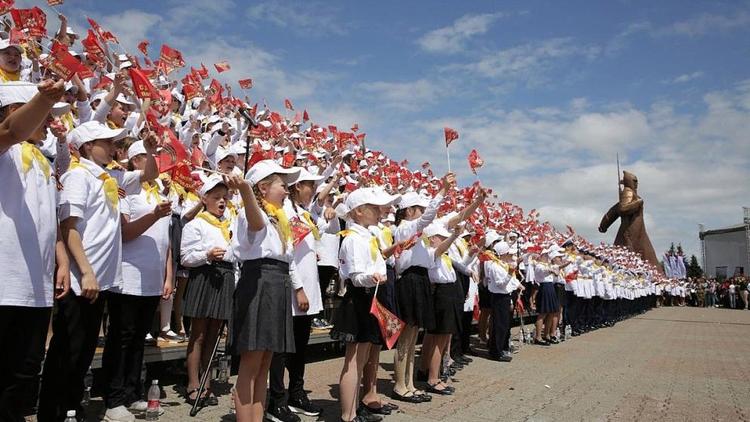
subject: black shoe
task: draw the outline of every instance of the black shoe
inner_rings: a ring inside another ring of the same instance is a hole
[[[424,401],[420,397],[415,395],[405,396],[399,394],[394,391],[391,396],[394,400],[396,400],[409,403],[421,403]]]
[[[370,412],[366,406],[360,402],[360,406],[357,409],[356,413],[358,417],[362,418],[363,421],[368,422],[380,422],[383,418]]]
[[[318,416],[322,413],[323,409],[319,406],[312,403],[306,395],[298,397],[288,399],[288,406],[291,411],[295,413],[302,414],[309,416]]]
[[[419,370],[417,370],[416,375],[416,380],[419,382],[426,382],[428,378],[428,376],[427,372]]]
[[[382,415],[386,416],[391,414],[392,413],[392,409],[390,407],[383,405],[379,407],[373,407],[369,406],[362,402],[361,402],[360,406],[365,406],[366,410],[375,415]]]
[[[443,389],[439,389],[435,388],[437,384],[436,385],[432,385],[428,383],[426,391],[430,393],[441,395],[453,395],[455,391],[456,390],[452,387],[448,386],[444,386],[444,388]]]
[[[275,422],[301,422],[301,419],[296,414],[292,413],[290,409],[286,406],[276,406],[278,407],[269,408],[265,413],[265,419]]]
[[[537,345],[546,346],[550,346],[550,345],[547,341],[534,339],[533,342],[533,344]]]
[[[560,341],[557,337],[553,336],[551,338],[547,340],[549,342],[553,344],[559,344],[560,342]]]

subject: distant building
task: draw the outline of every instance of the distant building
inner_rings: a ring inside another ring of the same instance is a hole
[[[703,225],[699,225],[699,237],[701,241],[702,265],[706,276],[711,277],[725,278],[735,275],[746,275],[750,269],[750,208],[744,206],[744,223],[724,228],[706,230]]]

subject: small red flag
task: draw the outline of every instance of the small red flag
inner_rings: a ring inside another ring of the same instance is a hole
[[[105,31],[100,34],[102,40],[106,42],[113,42],[119,45],[119,41],[115,35],[108,31]]]
[[[288,152],[283,155],[282,162],[282,167],[289,168],[290,168],[294,165],[294,161],[296,157],[296,154],[292,152]]]
[[[294,108],[290,100],[289,99],[285,99],[284,101],[284,105],[286,109],[293,111],[294,109]]]
[[[64,2],[64,0],[47,0],[48,5],[51,6],[55,6],[62,5]]]
[[[477,174],[477,169],[482,167],[484,163],[484,162],[476,150],[477,149],[472,149],[468,157],[469,166],[474,174]]]
[[[34,8],[28,9],[11,9],[10,12],[16,27],[28,30],[29,35],[35,37],[47,37],[46,23],[47,21],[45,13],[40,8],[35,6]]]
[[[141,70],[132,67],[128,69],[128,71],[131,78],[135,94],[143,100],[150,99],[155,100],[161,98],[158,92]]]
[[[391,349],[395,344],[406,325],[405,322],[400,319],[381,304],[379,302],[375,296],[373,296],[370,312],[377,320],[381,333],[383,339],[387,348]]]
[[[95,31],[97,34],[101,34],[103,31],[101,27],[96,21],[89,17],[87,17],[87,20],[91,26]]]
[[[222,61],[215,64],[214,65],[214,66],[219,74],[220,73],[230,70],[231,68],[228,62],[226,61]]]
[[[104,75],[102,75],[102,76],[97,83],[93,88],[93,90],[97,90],[106,88],[108,86],[114,82],[111,79]]]
[[[97,36],[90,28],[87,32],[87,37],[81,40],[81,42],[89,56],[93,56],[92,59],[99,63],[103,63],[105,54],[103,48],[99,42]]]
[[[310,120],[308,112],[305,109],[303,112],[303,117],[302,115],[303,122],[306,122]]]
[[[352,127],[351,128],[351,129],[353,132],[357,132],[359,129],[359,127],[357,123],[354,123]]]
[[[459,135],[457,131],[448,127],[444,127],[444,131],[446,146],[447,147],[449,146],[451,142],[459,138]]]
[[[0,0],[0,15],[2,15],[8,13],[14,6],[14,0]]]
[[[137,48],[142,52],[144,56],[148,56],[147,50],[149,45],[149,41],[147,40],[143,40],[138,44]]]
[[[250,89],[253,87],[253,83],[252,79],[248,78],[248,79],[239,80],[239,84],[240,88],[245,89]]]
[[[164,63],[173,68],[183,67],[185,64],[182,54],[177,50],[172,48],[165,44],[163,44],[161,48],[160,55],[160,62]]]
[[[204,78],[204,80],[209,78],[208,70],[207,69],[203,63],[201,63],[201,69],[197,70],[198,73],[203,80]]]
[[[85,67],[82,63],[69,53],[67,47],[56,41],[52,44],[51,53],[46,62],[46,67],[51,71],[59,76],[68,82],[77,72],[83,71]]]

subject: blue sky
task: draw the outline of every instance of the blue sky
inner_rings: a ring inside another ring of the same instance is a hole
[[[750,3],[738,1],[505,1],[264,2],[171,0],[143,2],[68,1],[61,8],[80,32],[86,28],[83,15],[90,15],[118,36],[130,52],[141,39],[149,39],[154,56],[163,41],[183,51],[190,65],[228,59],[233,69],[221,75],[227,83],[251,76],[257,85],[248,93],[253,101],[265,100],[278,110],[289,97],[298,109],[306,108],[315,122],[348,127],[356,121],[366,134],[368,147],[387,151],[393,158],[406,158],[415,166],[428,159],[437,171],[447,169],[441,131],[443,126],[455,127],[462,138],[451,146],[453,166],[465,184],[474,180],[466,166],[467,152],[476,147],[487,163],[480,173],[481,180],[526,209],[539,208],[543,217],[562,227],[568,223],[593,240],[613,240],[616,227],[603,237],[596,232],[599,219],[616,198],[615,153],[620,153],[623,169],[633,170],[641,180],[640,193],[646,201],[647,225],[659,255],[674,240],[698,255],[697,223],[715,227],[741,223],[743,205],[749,206],[750,132]]]

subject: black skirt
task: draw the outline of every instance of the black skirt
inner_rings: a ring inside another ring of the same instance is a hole
[[[399,316],[406,324],[423,328],[426,330],[431,330],[435,328],[435,315],[432,292],[427,269],[417,266],[406,269],[396,283],[396,288],[398,304]]]
[[[362,343],[383,344],[379,326],[377,320],[370,312],[375,288],[354,287],[348,279],[346,285],[346,292],[339,306],[334,312],[332,319],[333,327],[330,333],[330,338],[350,343]],[[378,290],[378,297],[383,289],[382,284]]]
[[[457,290],[455,281],[454,283],[438,284],[439,283],[432,284],[434,309],[435,309],[435,325],[433,329],[427,331],[432,334],[454,334],[458,333],[460,325],[461,315],[456,305],[457,301],[456,290]]]
[[[288,263],[265,258],[243,262],[241,277],[234,294],[233,307],[233,318],[231,322],[231,342],[230,349],[235,356],[248,351],[270,351],[278,353],[286,352],[291,353],[295,352],[295,346],[292,317],[291,282]]]
[[[398,309],[398,304],[396,292],[396,274],[395,269],[391,266],[387,266],[387,282],[378,289],[378,300],[385,308],[397,315],[399,314]]]
[[[491,309],[491,294],[486,286],[481,282],[478,287],[479,305],[480,309]]]
[[[189,269],[189,281],[184,294],[183,309],[183,315],[192,318],[208,318],[220,320],[229,320],[232,314],[232,299],[235,286],[235,272],[233,264],[224,261]]]
[[[537,291],[536,301],[537,313],[541,314],[559,312],[559,303],[557,295],[555,291],[554,283],[541,283]]]

